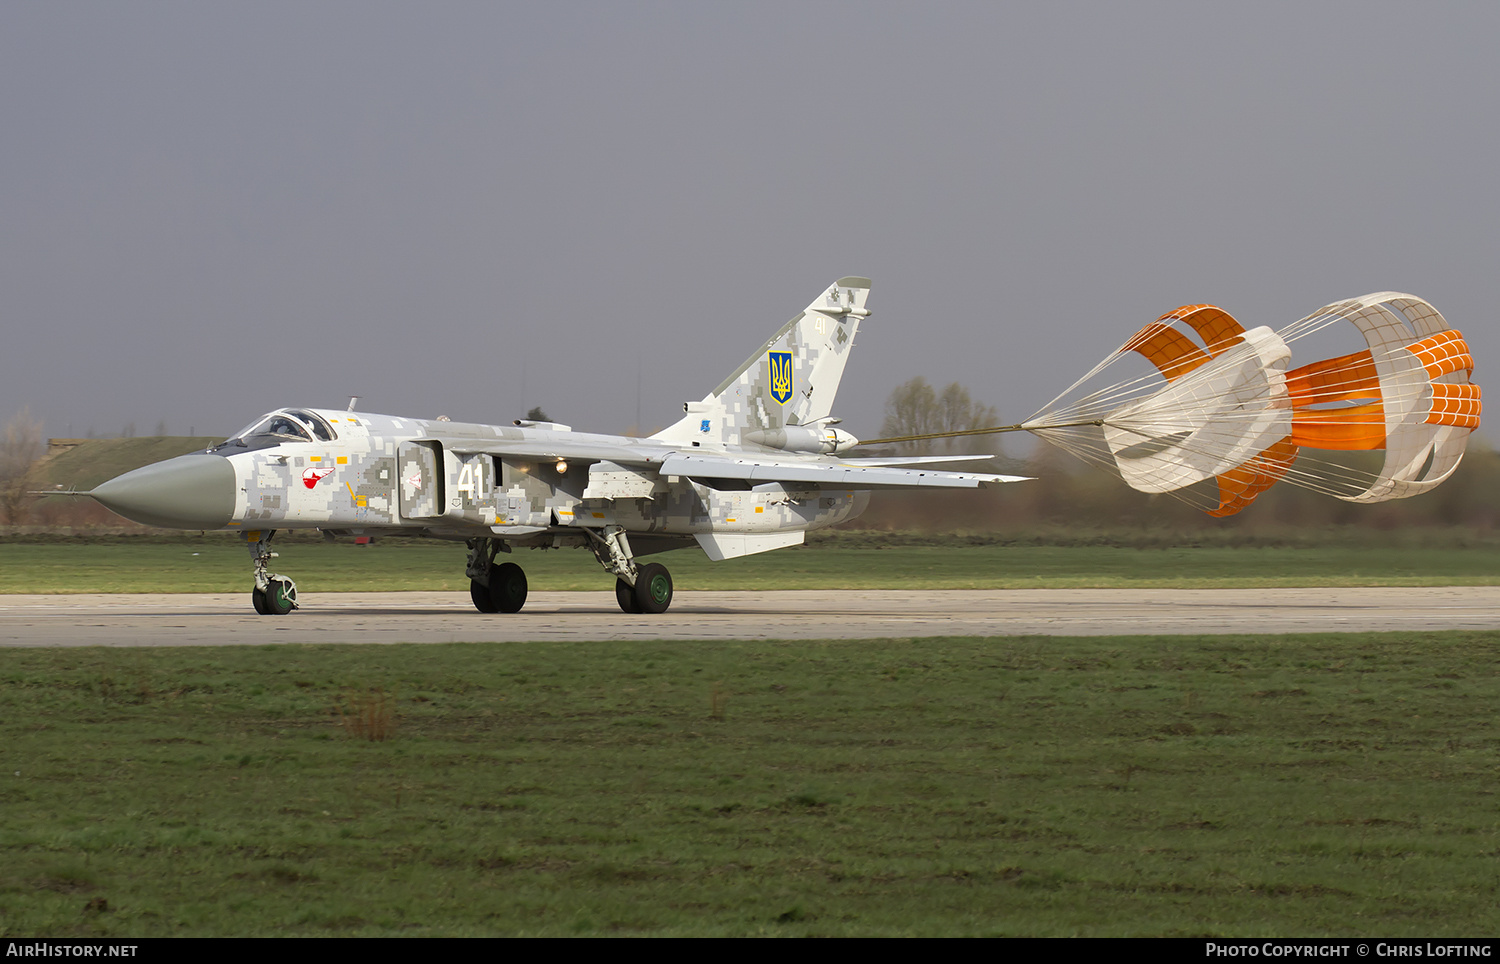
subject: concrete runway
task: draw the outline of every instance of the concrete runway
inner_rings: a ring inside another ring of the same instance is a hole
[[[300,610],[283,617],[256,616],[247,594],[103,595],[0,595],[0,646],[129,646],[254,645],[287,643],[505,642],[651,639],[700,640],[857,638],[953,635],[1092,635],[1475,629],[1500,630],[1500,587],[1428,588],[1172,590],[1012,590],[909,593],[867,591],[680,592],[669,612],[660,616],[627,616],[619,611],[612,592],[535,592],[521,614],[487,616],[473,611],[466,593],[398,592],[305,595]]]

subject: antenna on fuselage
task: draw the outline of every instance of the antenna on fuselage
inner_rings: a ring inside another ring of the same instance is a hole
[[[360,396],[356,395],[351,395],[346,411],[354,412],[354,407]]]

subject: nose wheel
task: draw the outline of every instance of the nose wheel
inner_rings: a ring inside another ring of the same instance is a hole
[[[252,593],[252,604],[258,614],[265,615],[284,615],[297,608],[295,584],[291,580],[283,578],[269,579],[267,590],[254,589]]]

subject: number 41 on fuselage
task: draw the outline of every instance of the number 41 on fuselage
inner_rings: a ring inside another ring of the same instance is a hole
[[[495,559],[520,547],[586,547],[615,579],[618,604],[627,613],[664,613],[673,598],[672,578],[663,565],[637,562],[643,556],[696,543],[714,561],[799,544],[807,531],[846,521],[863,510],[873,489],[977,488],[1017,477],[932,470],[919,466],[958,459],[948,457],[850,458],[857,439],[837,427],[831,408],[860,324],[867,315],[868,279],[842,277],[764,343],[701,402],[686,402],[682,419],[648,439],[576,432],[564,424],[531,421],[486,425],[308,408],[275,411],[209,450],[146,466],[101,484],[88,494],[117,513],[150,526],[240,531],[248,545],[254,570],[253,605],[262,614],[283,614],[297,607],[295,583],[269,569],[271,538],[278,529],[317,528],[336,535],[399,532],[466,542],[472,602],[482,612],[517,612],[524,606],[528,585],[520,565]]]

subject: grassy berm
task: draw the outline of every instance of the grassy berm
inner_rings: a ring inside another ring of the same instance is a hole
[[[0,931],[26,936],[271,935],[1483,935],[1500,931],[1497,632],[1265,637],[920,639],[811,643],[756,642],[7,651],[0,722]]]

